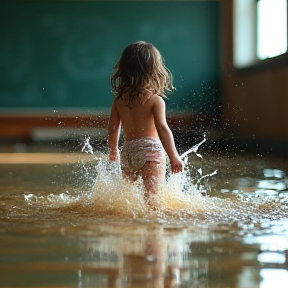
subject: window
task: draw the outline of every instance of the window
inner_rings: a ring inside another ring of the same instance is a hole
[[[259,59],[264,59],[274,57],[283,54],[287,51],[287,0],[258,0],[257,5],[257,55]]]
[[[233,0],[233,33],[234,37],[233,42],[233,60],[235,68],[244,68],[255,64],[261,62],[266,59],[275,57],[287,53],[287,33],[287,4],[288,0]]]

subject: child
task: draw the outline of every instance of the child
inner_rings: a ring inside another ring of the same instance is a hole
[[[152,44],[140,41],[127,46],[122,53],[121,58],[117,61],[111,76],[110,81],[115,98],[111,108],[111,113],[108,126],[108,143],[110,151],[109,156],[110,161],[120,161],[123,178],[134,181],[141,175],[146,191],[144,196],[147,203],[151,205],[150,198],[151,194],[156,194],[160,183],[165,180],[166,164],[166,159],[163,146],[168,156],[170,161],[172,173],[177,173],[182,171],[183,167],[174,143],[174,139],[171,131],[166,122],[165,107],[165,103],[162,97],[166,97],[164,92],[173,90],[172,77],[169,71],[165,66],[161,54]],[[118,147],[118,143],[121,125],[123,126],[124,144],[120,157]]]

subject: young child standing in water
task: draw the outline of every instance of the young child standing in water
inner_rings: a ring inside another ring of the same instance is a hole
[[[160,52],[151,44],[143,41],[139,41],[127,46],[122,53],[121,58],[117,61],[111,76],[110,81],[115,98],[112,105],[108,128],[109,161],[120,161],[123,178],[133,182],[141,175],[146,191],[144,196],[147,203],[150,204],[150,196],[157,193],[160,184],[165,180],[166,164],[166,159],[163,146],[169,158],[172,173],[182,172],[183,166],[175,146],[173,135],[166,121],[165,103],[162,97],[166,97],[164,92],[169,92],[173,90],[172,77],[169,71],[165,66]],[[121,125],[123,129],[124,139],[124,145],[120,154],[118,148],[118,143]]]

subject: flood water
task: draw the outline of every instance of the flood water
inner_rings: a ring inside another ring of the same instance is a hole
[[[288,177],[288,160],[279,155],[236,152],[199,151],[198,157],[194,152],[188,155],[185,171],[181,174],[167,176],[167,181],[154,201],[160,207],[156,212],[145,205],[141,181],[133,185],[122,180],[118,165],[109,164],[105,155],[94,150],[92,155],[85,149],[76,153],[40,153],[36,151],[20,153],[0,153],[0,287],[150,287],[261,288],[288,288]]]

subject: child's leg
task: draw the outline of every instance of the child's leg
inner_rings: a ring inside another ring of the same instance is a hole
[[[145,201],[149,204],[153,204],[149,202],[152,194],[156,195],[159,189],[159,185],[165,181],[166,166],[166,162],[164,158],[164,161],[160,163],[155,161],[148,161],[140,171],[146,191],[144,195]]]

